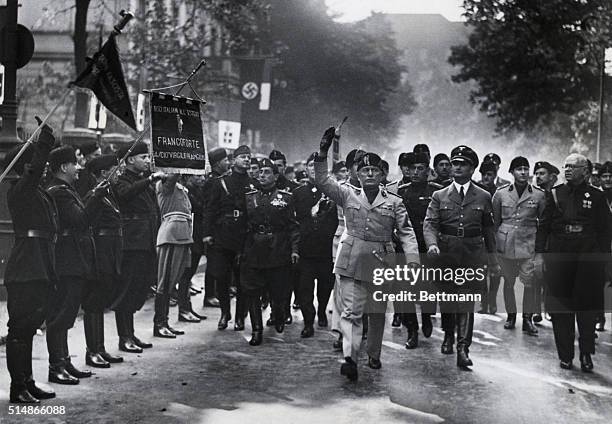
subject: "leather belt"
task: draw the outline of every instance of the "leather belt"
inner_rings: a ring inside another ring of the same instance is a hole
[[[224,215],[227,218],[237,218],[245,215],[245,213],[239,210],[233,210],[232,213],[228,213]]]
[[[42,230],[30,229],[23,232],[17,232],[15,235],[16,238],[40,238],[45,239],[52,242],[57,242],[57,234],[52,232]]]
[[[442,226],[440,230],[441,233],[445,235],[463,238],[464,237],[478,237],[482,236],[482,232],[478,229],[465,230],[463,227],[446,227]]]
[[[107,228],[105,229],[100,229],[95,232],[96,237],[97,236],[123,236],[123,233],[122,228]]]
[[[563,226],[563,229],[566,234],[577,233],[582,233],[585,229],[583,225],[577,224],[571,224]]]
[[[89,237],[93,236],[93,233],[91,229],[84,231],[78,231],[71,229],[63,229],[59,235],[63,237],[73,236],[82,237]]]

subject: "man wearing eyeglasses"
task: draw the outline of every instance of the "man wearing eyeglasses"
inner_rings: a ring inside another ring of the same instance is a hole
[[[564,171],[566,183],[556,186],[547,195],[543,224],[538,227],[536,238],[536,253],[545,253],[546,279],[548,288],[547,297],[547,309],[552,317],[555,340],[561,369],[571,369],[574,352],[575,326],[577,322],[579,334],[580,364],[583,372],[592,372],[593,366],[591,355],[595,353],[595,324],[597,312],[602,310],[604,262],[609,261],[610,249],[610,227],[608,221],[608,211],[603,191],[587,183],[587,159],[579,154],[569,154],[564,163]]]

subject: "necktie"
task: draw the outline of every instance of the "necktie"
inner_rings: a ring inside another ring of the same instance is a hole
[[[465,195],[464,190],[464,186],[461,186],[460,189],[460,195],[462,202],[464,199]]]

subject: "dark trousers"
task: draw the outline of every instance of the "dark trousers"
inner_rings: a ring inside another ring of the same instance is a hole
[[[314,323],[315,313],[317,312],[319,316],[327,314],[325,310],[334,286],[335,278],[333,274],[333,264],[330,258],[300,258],[299,271],[300,278],[297,293],[297,301],[300,305],[305,325],[311,325]],[[318,311],[316,311],[313,303],[314,299],[315,278],[317,281],[317,289]]]
[[[579,335],[579,348],[581,353],[595,353],[595,334],[594,330],[596,321],[596,314],[593,312],[580,312],[576,313],[551,313],[553,328],[559,359],[566,362],[572,360],[574,356],[575,328],[577,323]]]
[[[244,299],[242,298],[240,281],[241,277],[238,262],[239,254],[229,249],[214,246],[209,249],[207,271],[216,282],[217,294],[222,312],[225,314],[230,314],[230,287],[233,276],[236,282],[237,291],[236,298],[236,316],[244,317],[247,308],[243,304]]]
[[[119,276],[107,273],[100,272],[97,280],[91,280],[86,282],[83,288],[82,295],[82,307],[85,312],[98,313],[103,313],[105,309],[109,307],[117,298],[117,291],[119,290],[120,284]]]
[[[114,311],[128,312],[132,314],[141,309],[145,302],[149,287],[156,282],[157,262],[157,256],[155,250],[149,251],[124,251],[121,267],[121,287],[116,300],[112,307]]]
[[[287,281],[290,271],[290,266],[283,266],[272,268],[246,268],[241,281],[242,291],[248,297],[260,298],[266,290],[270,296],[271,311],[276,321],[285,319],[286,300],[289,291]]]
[[[32,339],[37,330],[43,323],[47,312],[48,298],[50,291],[50,286],[48,282],[44,281],[25,282],[15,283],[6,281],[5,285],[7,292],[7,306],[9,318],[6,351],[7,366],[11,379],[11,389],[16,390],[25,389],[27,381],[33,380],[32,371]]]
[[[82,301],[82,292],[83,288],[88,282],[82,278],[76,277],[60,277],[55,290],[50,293],[48,313],[46,320],[47,331],[58,331],[56,332],[66,331],[73,327]]]

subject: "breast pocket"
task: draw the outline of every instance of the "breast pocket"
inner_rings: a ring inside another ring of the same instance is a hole
[[[361,205],[352,203],[349,203],[344,209],[344,215],[347,222],[356,223],[357,223],[362,220],[361,213]]]
[[[472,216],[476,219],[481,219],[484,213],[484,207],[480,205],[475,205],[470,208]]]
[[[439,209],[440,219],[442,220],[446,220],[450,218],[454,215],[456,215],[457,207],[455,204],[444,203],[440,205],[440,211]]]

